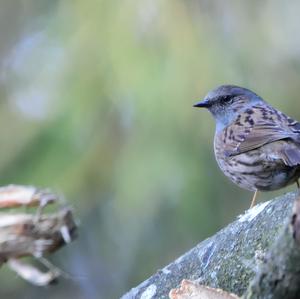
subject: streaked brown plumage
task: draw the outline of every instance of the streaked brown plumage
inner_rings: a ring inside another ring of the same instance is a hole
[[[269,191],[279,189],[296,182],[300,175],[300,123],[287,116],[269,105],[261,98],[250,90],[236,86],[230,85],[223,85],[208,93],[204,100],[195,105],[197,107],[207,107],[213,115],[216,121],[216,131],[214,141],[215,156],[219,166],[226,176],[242,188],[253,191]]]

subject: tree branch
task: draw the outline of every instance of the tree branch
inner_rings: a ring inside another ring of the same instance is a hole
[[[295,202],[292,215],[287,219],[286,223],[279,236],[272,245],[270,249],[265,256],[262,263],[259,268],[255,277],[250,284],[250,286],[243,298],[248,299],[261,298],[284,299],[298,299],[300,296],[300,197]]]
[[[223,229],[213,236],[205,240],[170,264],[130,291],[122,297],[122,299],[137,298],[168,298],[169,291],[178,286],[183,279],[197,280],[200,283],[211,287],[218,288],[234,293],[240,296],[246,291],[258,268],[264,263],[264,259],[271,245],[278,237],[279,232],[289,220],[291,213],[293,204],[295,197],[295,193],[289,193],[271,201],[260,204],[249,210],[235,221]],[[251,292],[253,293],[255,289],[255,283]],[[247,297],[250,298],[259,298],[257,297]]]

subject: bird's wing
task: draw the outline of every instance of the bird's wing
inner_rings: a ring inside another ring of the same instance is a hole
[[[292,166],[300,165],[300,153],[299,146],[292,142],[287,142],[286,140],[283,144],[281,140],[277,142],[274,143],[278,143],[278,145],[276,145],[276,149],[278,146],[278,151],[277,149],[276,153],[279,159],[281,159],[284,163],[285,165]],[[280,143],[282,144],[279,145],[279,142]]]
[[[249,151],[255,149],[264,145],[275,141],[289,138],[293,139],[293,133],[277,126],[274,124],[267,123],[269,124],[259,124],[255,125],[251,131],[247,134],[245,134],[244,141],[240,142],[237,148],[237,154]]]
[[[232,132],[233,138],[225,147],[225,152],[227,156],[234,156],[255,149],[272,142],[285,139],[289,139],[294,141],[300,145],[300,123],[292,119],[280,112],[276,111],[272,108],[262,110],[261,106],[253,109],[254,111],[250,115],[246,113],[242,115],[228,128],[230,133]]]

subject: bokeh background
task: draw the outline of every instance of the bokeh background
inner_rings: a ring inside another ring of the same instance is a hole
[[[0,297],[13,299],[58,298],[92,299],[101,298],[117,298],[199,242],[232,221],[249,206],[252,195],[231,184],[217,168],[212,149],[214,123],[208,112],[192,108],[192,104],[216,86],[225,83],[237,84],[254,90],[279,109],[300,120],[300,36],[299,1],[291,1],[287,4],[282,1],[162,0],[62,0],[24,1],[1,1],[0,7],[0,185],[12,183],[49,187],[62,193],[75,210],[80,223],[80,239],[49,258],[53,263],[70,274],[70,279],[62,279],[58,285],[45,288],[34,287],[23,281],[4,266],[0,272]],[[260,195],[261,201],[286,191]]]

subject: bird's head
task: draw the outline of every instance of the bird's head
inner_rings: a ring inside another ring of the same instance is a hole
[[[239,114],[244,110],[258,103],[263,101],[263,99],[253,92],[248,89],[232,85],[222,85],[212,90],[207,94],[203,100],[195,104],[194,107],[207,108],[212,114],[216,122],[216,126],[217,130],[221,129],[225,127],[235,120],[238,114]]]

